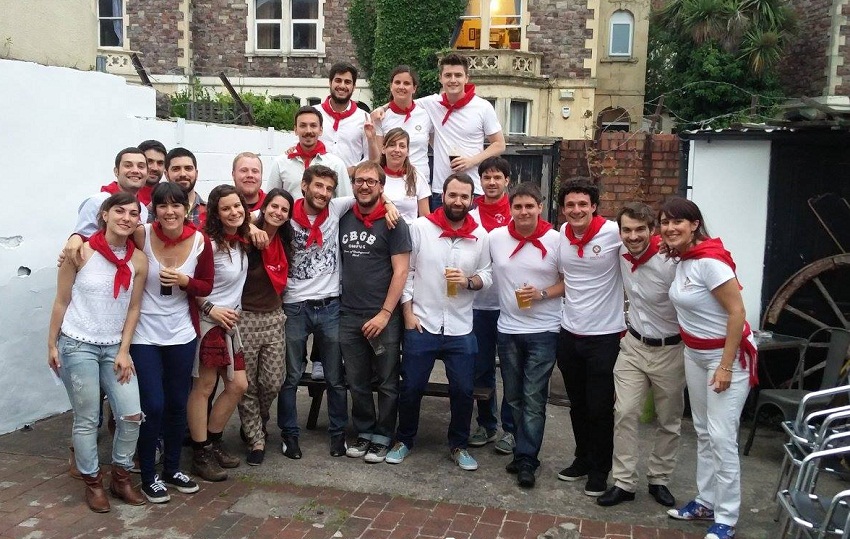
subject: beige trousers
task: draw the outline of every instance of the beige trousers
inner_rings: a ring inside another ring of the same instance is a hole
[[[649,484],[666,485],[676,465],[684,403],[684,390],[686,383],[683,350],[683,344],[654,347],[644,344],[627,332],[620,344],[620,351],[614,369],[615,396],[614,445],[612,464],[612,475],[616,486],[628,492],[634,492],[638,481],[637,466],[639,456],[638,421],[651,385],[657,418],[652,452],[649,458],[647,476]]]

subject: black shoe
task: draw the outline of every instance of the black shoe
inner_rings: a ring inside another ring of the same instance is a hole
[[[675,506],[675,499],[669,489],[664,485],[649,485],[648,490],[649,494],[654,498],[656,502],[664,506],[669,507]]]
[[[570,466],[560,471],[557,476],[559,480],[568,481],[576,481],[580,480],[588,475],[589,469],[587,466],[581,463],[576,459]]]
[[[516,460],[511,460],[505,467],[505,471],[510,474],[518,474],[519,470],[519,468],[518,464]]]
[[[257,466],[263,463],[265,453],[265,449],[252,449],[248,454],[246,458],[247,464],[251,466]]]
[[[297,436],[289,435],[283,435],[282,447],[282,451],[285,456],[291,459],[302,459],[302,453],[300,449]]]
[[[628,501],[633,501],[635,498],[635,494],[624,490],[616,486],[614,486],[603,493],[602,495],[597,498],[596,502],[598,505],[607,507],[616,505]]]
[[[517,482],[520,487],[529,489],[534,487],[536,480],[535,471],[530,465],[527,465],[519,467],[517,475]]]
[[[186,494],[191,494],[199,491],[199,485],[187,475],[179,471],[171,473],[164,473],[162,480],[166,485],[174,487],[180,492]]]
[[[588,479],[585,486],[584,493],[589,496],[594,497],[598,497],[604,494],[607,489],[607,474],[603,475],[594,473],[588,473]]]
[[[330,444],[330,455],[333,457],[338,457],[345,456],[347,452],[347,447],[344,433],[339,434],[331,435]]]

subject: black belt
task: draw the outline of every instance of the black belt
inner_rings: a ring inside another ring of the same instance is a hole
[[[628,328],[629,333],[644,344],[654,347],[658,347],[668,345],[674,345],[680,343],[682,340],[681,335],[676,335],[658,339],[659,338],[649,338],[641,335],[631,327]]]
[[[333,302],[338,300],[340,298],[337,296],[331,297],[321,299],[313,300],[305,300],[304,302],[307,306],[312,307],[323,307],[329,305]]]

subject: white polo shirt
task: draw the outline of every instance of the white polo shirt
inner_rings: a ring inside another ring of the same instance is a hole
[[[408,134],[410,139],[409,144],[409,158],[414,167],[426,180],[430,180],[430,167],[428,159],[428,149],[433,126],[430,118],[423,106],[417,103],[406,122],[405,115],[396,113],[387,107],[383,120],[375,124],[377,135],[384,137],[392,128],[403,128]]]
[[[263,189],[267,193],[274,188],[282,188],[288,191],[295,200],[302,198],[301,184],[305,168],[303,158],[299,157],[291,158],[285,154],[274,158],[270,171]],[[310,165],[323,165],[335,171],[338,177],[338,181],[335,196],[352,196],[353,194],[350,178],[342,159],[330,153],[316,155],[311,161]]]
[[[669,297],[669,290],[676,272],[676,265],[672,259],[663,254],[656,254],[632,272],[632,263],[623,257],[629,251],[623,244],[619,250],[620,268],[626,295],[629,301],[629,322],[633,329],[643,337],[659,339],[679,335],[675,309]]]
[[[316,107],[323,116],[323,133],[320,138],[325,145],[329,153],[340,157],[346,166],[354,166],[369,158],[369,144],[364,129],[368,114],[359,108],[352,115],[339,121],[338,130],[334,130],[334,120],[320,105]]]
[[[566,287],[564,306],[561,323],[563,329],[577,335],[603,335],[621,332],[626,329],[624,314],[624,294],[619,262],[621,241],[617,222],[607,221],[583,249],[583,258],[578,257],[577,246],[571,244],[565,234],[566,223],[559,230],[559,269],[563,275]]]
[[[434,130],[434,157],[433,176],[431,188],[433,193],[442,193],[444,180],[452,173],[448,157],[452,148],[457,148],[461,156],[473,156],[483,151],[485,139],[503,130],[499,122],[493,107],[488,101],[476,95],[467,105],[452,112],[445,124],[441,124],[448,109],[440,104],[441,95],[432,95],[418,99],[416,103],[426,110],[433,124]],[[473,167],[463,171],[471,177],[475,184],[474,193],[478,195],[483,194],[477,167]]]
[[[509,256],[520,243],[510,235],[507,227],[499,227],[490,232],[490,250],[492,262],[493,284],[499,302],[500,314],[497,326],[499,332],[510,334],[524,334],[559,331],[561,318],[561,297],[555,297],[533,302],[530,309],[519,309],[516,300],[515,289],[525,284],[531,285],[540,290],[547,288],[557,283],[559,274],[558,261],[559,234],[554,230],[550,230],[539,239],[547,251],[545,258],[539,248],[527,242],[513,257]]]
[[[102,203],[111,196],[111,193],[105,192],[98,192],[98,193],[84,200],[79,207],[77,220],[74,228],[74,232],[87,238],[93,235],[98,229],[98,216]],[[141,208],[140,213],[140,224],[144,224],[148,222],[148,210],[145,205],[140,204]]]
[[[472,304],[474,295],[481,292],[469,290],[462,286],[458,286],[458,294],[453,297],[447,297],[445,267],[460,268],[467,277],[478,275],[482,280],[485,291],[492,283],[488,234],[481,226],[472,231],[477,240],[470,239],[440,238],[443,230],[425,217],[419,217],[410,226],[412,249],[410,260],[410,269],[402,297],[402,304],[412,300],[413,313],[419,318],[422,327],[430,333],[451,336],[462,336],[472,332]]]

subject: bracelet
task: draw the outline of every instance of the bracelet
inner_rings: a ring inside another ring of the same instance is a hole
[[[209,316],[209,315],[211,311],[214,306],[211,302],[207,301],[206,300],[202,306],[202,311],[205,316]]]
[[[388,314],[392,315],[392,311],[390,311],[390,310],[383,307],[381,309],[382,311],[386,311]]]
[[[727,372],[734,372],[732,368],[725,367],[722,364],[718,366],[718,368]]]

